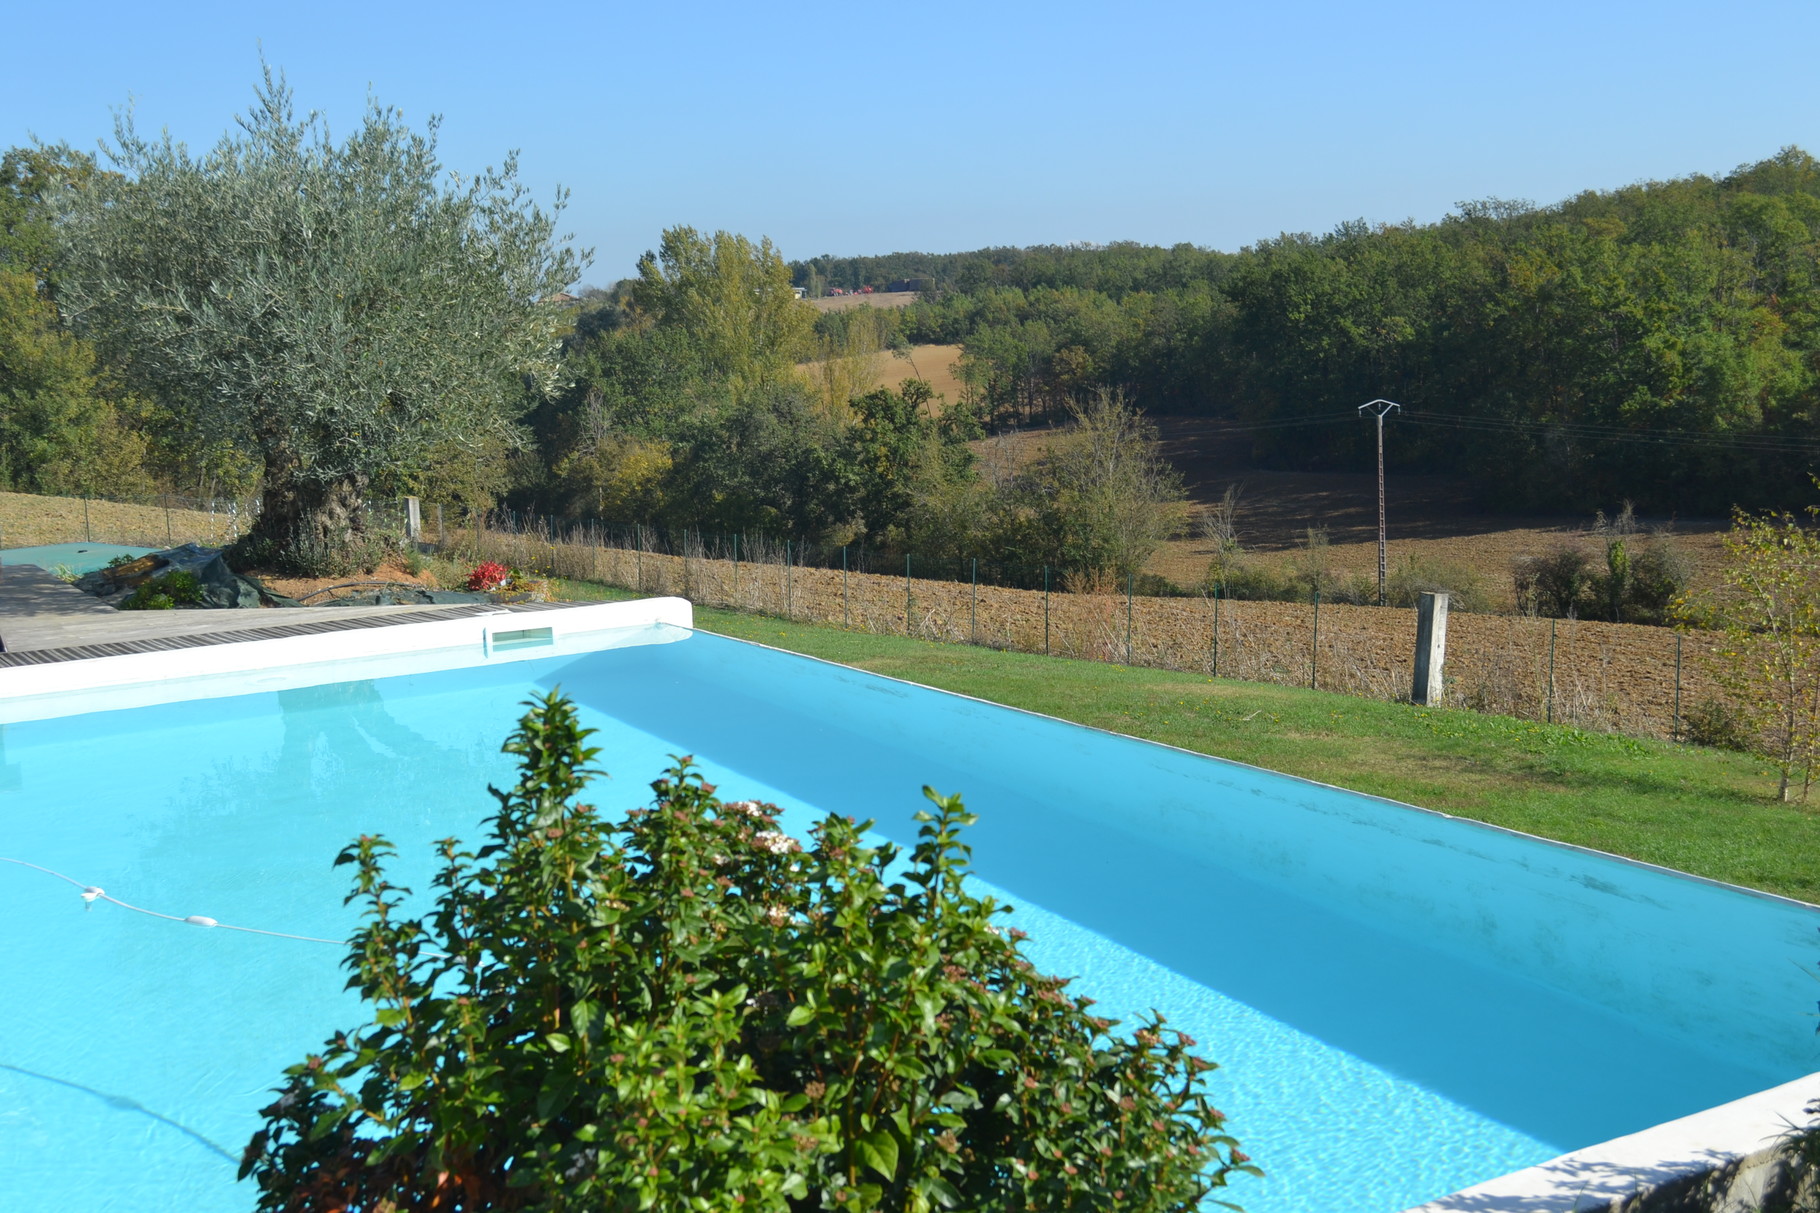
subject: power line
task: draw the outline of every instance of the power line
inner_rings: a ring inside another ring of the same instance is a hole
[[[1708,446],[1719,445],[1768,453],[1820,454],[1820,439],[1805,439],[1769,434],[1749,434],[1671,429],[1654,430],[1595,423],[1527,421],[1512,419],[1458,416],[1410,411],[1404,416],[1419,424],[1478,432],[1553,434],[1601,442],[1618,442],[1642,445]]]

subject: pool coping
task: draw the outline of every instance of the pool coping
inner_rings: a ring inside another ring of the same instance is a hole
[[[84,659],[212,646],[261,639],[273,639],[491,615],[509,612],[541,611],[575,604],[572,603],[465,604],[394,608],[396,614],[350,614],[345,618],[315,618],[292,623],[276,622],[268,626],[224,626],[218,630],[30,649],[0,651],[0,669]],[[243,620],[221,621],[238,625]],[[337,608],[351,611],[359,608]]]
[[[1793,1127],[1808,1123],[1807,1105],[1820,1101],[1820,1071],[1727,1103],[1573,1151],[1408,1209],[1403,1213],[1578,1213],[1609,1210],[1628,1213],[1651,1193],[1733,1166],[1752,1173],[1760,1183],[1765,1169],[1775,1170],[1777,1144]],[[1374,800],[1385,804],[1809,910],[1820,911],[1820,905],[1577,844],[1570,843],[1248,763],[989,700],[738,637],[709,633],[730,641],[827,664],[864,675],[1119,738]]]
[[[476,604],[194,634],[0,654],[0,720],[37,719],[91,709],[60,707],[60,700],[91,693],[118,693],[135,698],[129,707],[210,695],[170,695],[164,687],[215,677],[284,672],[293,686],[347,680],[346,663],[440,654],[463,666],[537,659],[565,652],[560,642],[585,634],[632,631],[662,624],[693,632],[693,605],[680,598],[653,598],[607,603]],[[547,624],[534,629],[531,646],[521,644],[530,621]]]

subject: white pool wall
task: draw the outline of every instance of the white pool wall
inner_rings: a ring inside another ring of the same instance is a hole
[[[176,648],[0,667],[0,724],[146,706],[189,699],[262,692],[433,670],[506,663],[633,644],[662,643],[685,638],[693,626],[693,605],[683,598],[666,597],[610,603],[582,604],[532,611],[507,611],[276,637],[250,637]],[[501,649],[495,641],[499,633],[537,632],[549,628],[550,642]],[[283,612],[274,611],[272,624],[284,624]]]

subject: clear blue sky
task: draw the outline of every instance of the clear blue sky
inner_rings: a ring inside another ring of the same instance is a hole
[[[356,123],[369,90],[413,120],[442,113],[444,163],[466,171],[521,150],[521,176],[545,200],[559,183],[573,191],[566,226],[597,253],[584,281],[606,284],[624,275],[665,226],[679,223],[773,237],[788,257],[1123,239],[1232,248],[1284,231],[1323,231],[1344,220],[1435,220],[1461,200],[1494,196],[1551,202],[1584,188],[1728,169],[1794,143],[1820,154],[1820,2],[1598,3],[1289,3],[793,4],[591,3],[516,11],[499,4],[126,4],[105,0],[86,6],[12,5],[0,23],[9,48],[0,78],[0,145],[40,138],[90,147],[111,129],[111,110],[133,100],[141,126],[207,146],[250,104],[259,48],[288,75],[301,108],[321,109],[342,132]]]

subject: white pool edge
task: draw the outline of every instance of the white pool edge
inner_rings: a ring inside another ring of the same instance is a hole
[[[213,643],[0,668],[0,724],[52,718],[98,709],[92,701],[104,696],[106,709],[136,707],[209,696],[208,681],[224,679],[221,695],[312,685],[405,672],[413,660],[434,657],[434,669],[460,668],[547,658],[638,639],[636,631],[667,624],[679,639],[693,630],[693,605],[682,598],[666,597],[607,603],[576,604],[528,612],[507,611],[284,636],[218,640]],[[227,684],[225,680],[264,675],[252,685]]]
[[[1736,1166],[1738,1171],[1724,1183],[1723,1203],[1714,1202],[1713,1209],[1754,1208],[1778,1170],[1777,1149],[1791,1130],[1809,1124],[1808,1106],[1820,1098],[1820,1072],[1678,1119],[1559,1156],[1547,1162],[1501,1176],[1417,1207],[1406,1213],[1569,1213],[1650,1207],[1649,1193],[1683,1181]],[[1597,1091],[1584,1091],[1570,1097],[1597,1099]]]

